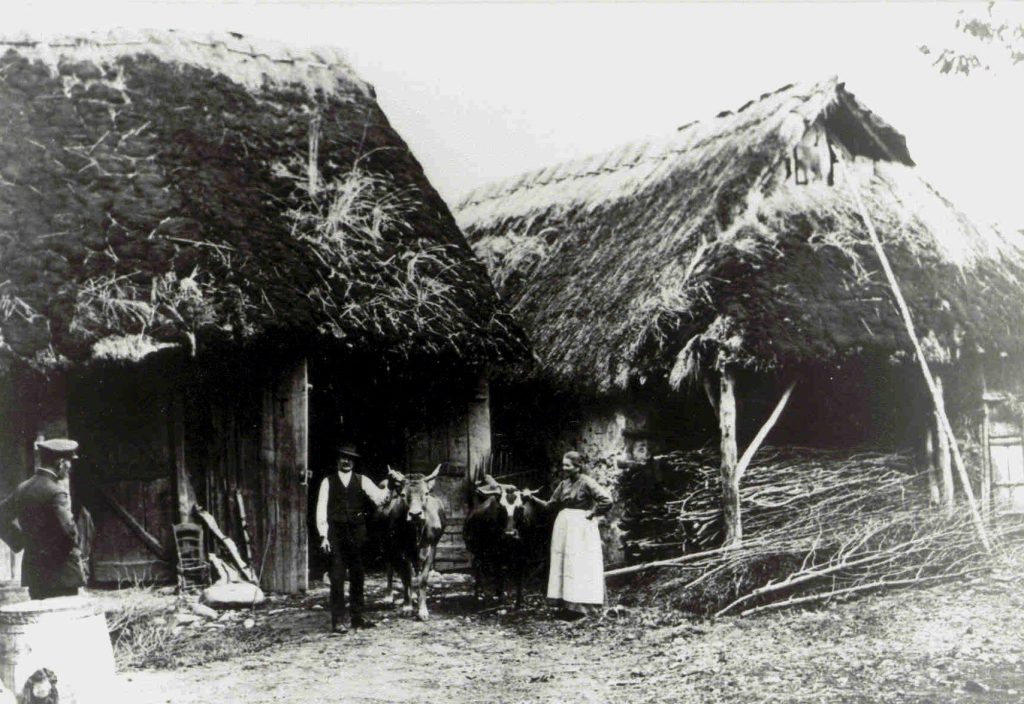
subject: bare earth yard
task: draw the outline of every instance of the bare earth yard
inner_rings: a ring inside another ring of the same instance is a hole
[[[175,670],[129,669],[120,673],[133,703],[148,704],[207,702],[346,702],[356,704],[403,702],[774,702],[1020,702],[1024,696],[1024,582],[1018,570],[1007,570],[966,583],[877,596],[815,610],[774,612],[758,617],[697,621],[662,612],[634,609],[618,617],[569,623],[555,620],[537,595],[523,612],[490,610],[478,614],[466,581],[451,578],[433,591],[431,621],[422,623],[374,605],[378,628],[335,637],[327,632],[326,591],[320,588],[300,599],[276,600],[255,611],[256,626],[246,630],[238,617],[193,628],[196,642],[213,635],[230,647],[237,640],[239,656]],[[369,604],[380,604],[382,582],[370,580]],[[263,650],[246,654],[256,633]]]

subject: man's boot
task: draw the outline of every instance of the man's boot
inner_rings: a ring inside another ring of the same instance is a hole
[[[351,622],[353,628],[362,629],[375,628],[376,623],[360,615],[354,615]]]

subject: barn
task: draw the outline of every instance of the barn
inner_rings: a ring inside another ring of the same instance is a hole
[[[945,463],[927,389],[910,337],[865,226],[872,221],[907,302],[915,330],[959,432],[979,440],[983,434],[983,394],[1000,407],[1021,390],[1024,343],[1024,246],[1018,233],[1003,233],[971,221],[919,176],[903,135],[868,108],[837,78],[816,83],[784,86],[703,121],[684,125],[673,133],[484,186],[467,195],[456,208],[457,218],[507,304],[522,322],[539,359],[492,384],[495,437],[510,447],[533,448],[531,461],[545,461],[571,445],[589,453],[597,473],[613,484],[620,468],[666,451],[715,443],[728,426],[745,446],[793,383],[793,394],[770,437],[771,443],[818,447],[932,447],[929,458]],[[999,430],[1008,440],[985,464],[993,499],[1005,510],[1024,510],[1011,485],[1024,481],[1019,415]],[[733,404],[720,403],[723,394],[735,400],[735,421],[724,416]]]
[[[376,102],[374,89],[355,74],[337,50],[296,48],[237,35],[115,31],[84,37],[0,39],[0,494],[31,472],[33,439],[69,434],[82,444],[71,487],[73,505],[87,508],[96,526],[91,559],[94,583],[131,583],[172,578],[174,567],[172,525],[191,519],[193,504],[206,509],[235,541],[269,590],[299,592],[324,569],[310,545],[310,498],[340,441],[355,442],[363,454],[362,471],[379,480],[389,465],[415,472],[444,466],[438,488],[458,519],[464,476],[490,453],[488,373],[527,354],[523,337],[461,234],[450,212]],[[438,559],[454,567],[462,561],[457,519]],[[17,557],[0,553],[0,578],[16,577]]]

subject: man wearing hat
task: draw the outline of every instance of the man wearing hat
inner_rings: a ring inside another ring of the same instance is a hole
[[[347,630],[343,623],[345,612],[344,582],[347,574],[350,584],[350,600],[351,624],[353,628],[369,628],[375,625],[363,616],[364,600],[363,596],[364,578],[362,551],[367,539],[366,525],[368,504],[382,506],[388,499],[388,492],[382,490],[366,477],[353,471],[355,462],[360,456],[354,445],[346,443],[339,445],[335,468],[320,484],[316,509],[316,526],[321,539],[321,548],[330,554],[330,595],[331,631],[342,634]]]
[[[78,536],[71,508],[66,481],[79,444],[66,438],[37,441],[39,453],[39,466],[33,476],[20,484],[12,494],[0,504],[0,536],[16,551],[24,548],[22,567],[22,584],[27,587],[32,600],[77,594],[78,588],[84,585],[84,577],[78,546]]]

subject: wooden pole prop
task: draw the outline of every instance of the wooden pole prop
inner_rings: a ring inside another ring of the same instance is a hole
[[[680,565],[724,552],[729,548],[723,547],[697,553],[693,553],[674,558],[642,564],[618,568],[604,572],[605,577],[629,574],[654,568]]]
[[[236,489],[235,496],[239,520],[241,535],[243,546],[243,556],[246,562],[251,565],[252,561],[252,549],[246,510],[243,496],[241,491]]]
[[[858,189],[851,179],[842,162],[839,162],[840,169],[861,215],[880,261],[911,340],[924,377],[934,402],[941,432],[946,435],[952,451],[954,463],[965,493],[972,520],[980,541],[986,552],[991,552],[991,545],[974,496],[958,445],[939,393],[914,328],[911,314],[868,212],[863,202]]]
[[[720,469],[721,477],[722,505],[725,527],[725,546],[739,545],[742,541],[742,526],[740,510],[739,480],[737,456],[735,383],[733,372],[729,369],[723,369],[720,380],[719,415],[721,438],[721,460]]]
[[[138,520],[113,497],[106,489],[100,488],[99,492],[101,496],[114,511],[117,516],[130,528],[134,531],[137,536],[152,553],[162,560],[169,561],[168,557],[160,541],[147,531]]]
[[[253,584],[260,584],[250,565],[245,562],[233,540],[222,532],[212,514],[207,511],[196,507],[196,514],[202,523],[227,551],[228,555],[245,580]]]
[[[759,430],[742,455],[737,466],[737,478],[741,481],[753,457],[772,428],[773,428],[785,407],[796,385],[796,381],[792,381],[788,386],[777,403],[772,413]]]

